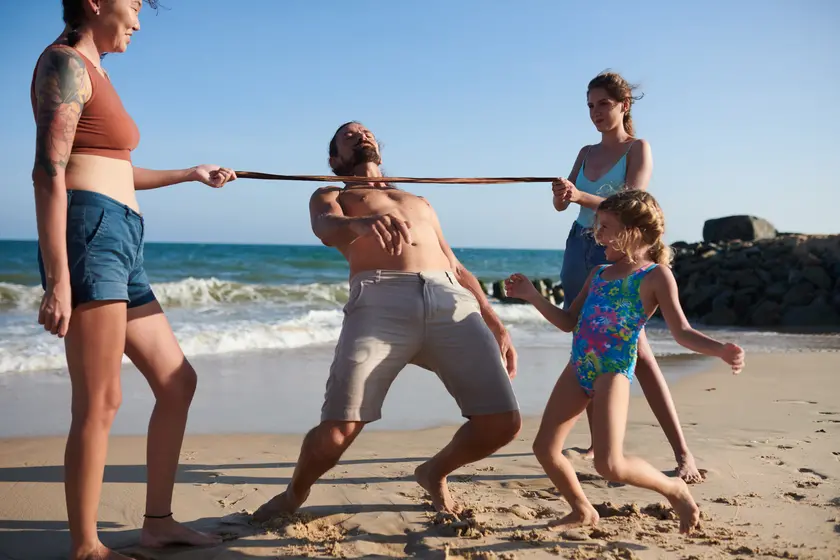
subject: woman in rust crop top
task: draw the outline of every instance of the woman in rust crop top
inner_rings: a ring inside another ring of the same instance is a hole
[[[148,485],[141,545],[154,548],[171,544],[212,545],[219,539],[188,529],[175,521],[170,510],[176,470],[190,404],[198,378],[183,353],[150,286],[143,265],[144,224],[134,192],[195,180],[216,188],[236,178],[231,170],[206,164],[184,170],[157,171],[134,167],[130,156],[140,139],[138,128],[122,104],[116,90],[100,66],[102,54],[125,52],[133,33],[140,29],[138,18],[144,0],[63,0],[65,30],[40,56],[34,70],[31,95],[37,130],[33,176],[39,241],[38,259],[45,292],[39,312],[39,322],[50,332],[64,339],[72,390],[72,419],[65,455],[65,492],[72,546],[71,559],[127,558],[104,547],[97,536],[97,513],[110,428],[121,401],[120,375],[122,355],[126,354],[147,379],[156,398],[148,433],[147,463]],[[156,0],[144,1],[156,8]]]

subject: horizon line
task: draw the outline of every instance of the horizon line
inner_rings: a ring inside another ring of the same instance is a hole
[[[316,243],[275,243],[267,242],[263,243],[255,242],[239,242],[227,241],[223,242],[215,241],[145,241],[145,245],[190,245],[243,246],[266,247],[303,247],[314,248],[335,249],[331,247]],[[564,248],[505,247],[479,246],[453,246],[452,250],[500,250],[523,251],[548,251],[546,252],[564,251]],[[0,238],[0,243],[7,242],[14,242],[37,243],[37,239],[13,238]]]

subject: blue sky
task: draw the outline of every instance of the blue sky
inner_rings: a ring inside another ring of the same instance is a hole
[[[105,65],[141,131],[141,143],[133,156],[136,166],[176,169],[206,162],[247,170],[294,174],[327,174],[327,143],[337,126],[348,119],[364,121],[382,141],[385,169],[392,174],[436,176],[567,175],[580,146],[599,140],[585,107],[585,85],[597,72],[610,67],[641,85],[645,97],[633,108],[637,131],[653,145],[654,171],[650,188],[665,208],[669,241],[700,239],[705,218],[745,213],[766,217],[782,231],[838,233],[840,185],[833,167],[840,145],[836,135],[840,80],[838,68],[840,5],[830,1],[584,2],[473,0],[375,1],[303,0],[167,0],[168,10],[143,9],[140,29],[127,53],[106,58]],[[218,192],[194,183],[139,194],[150,241],[317,243],[309,227],[307,203],[314,184],[241,180]],[[62,30],[60,0],[3,3],[0,7],[0,52],[6,53],[0,100],[4,116],[0,134],[3,203],[0,207],[0,238],[34,239],[36,233],[31,178],[35,134],[28,94],[33,66],[41,50]],[[408,190],[427,196],[437,210],[450,243],[455,246],[561,248],[575,214],[553,212],[549,184],[495,186],[407,185]]]

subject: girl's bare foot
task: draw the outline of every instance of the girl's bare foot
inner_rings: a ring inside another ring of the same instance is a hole
[[[309,495],[309,490],[302,498],[298,498],[289,485],[285,491],[279,494],[261,506],[254,512],[253,517],[254,521],[261,523],[284,514],[291,514],[298,510],[303,503],[305,502]]]
[[[599,520],[599,516],[596,510],[590,504],[581,509],[575,509],[563,518],[550,521],[546,526],[552,530],[562,530],[574,527],[585,526],[595,526]]]
[[[695,460],[690,451],[686,451],[686,452],[677,457],[677,464],[676,475],[687,483],[692,484],[703,482],[703,477],[696,465]]]
[[[415,477],[418,484],[430,495],[433,506],[436,511],[454,514],[460,513],[460,508],[452,498],[449,492],[445,477],[441,478],[430,474],[430,468],[428,463],[424,463],[415,469]]]
[[[197,546],[217,546],[223,541],[220,537],[203,533],[187,527],[177,522],[171,516],[163,519],[147,518],[145,519],[140,539],[140,546],[148,548],[161,548],[174,545]]]
[[[689,533],[699,525],[700,515],[700,511],[691,494],[686,483],[681,478],[674,479],[675,489],[674,493],[668,499],[679,518],[680,524],[680,532],[685,534]]]
[[[91,550],[83,552],[77,552],[72,555],[73,560],[132,560],[132,559],[109,549],[100,543],[96,543],[98,544]]]

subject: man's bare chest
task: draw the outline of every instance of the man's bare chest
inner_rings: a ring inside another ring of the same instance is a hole
[[[415,214],[425,210],[425,203],[417,196],[395,189],[385,190],[373,188],[369,189],[358,189],[346,190],[339,195],[339,202],[347,215],[362,215],[374,212],[382,212],[397,211],[407,214]]]

